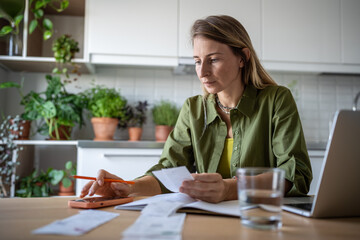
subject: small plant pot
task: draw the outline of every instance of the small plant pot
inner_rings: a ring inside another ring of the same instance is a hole
[[[59,184],[59,191],[58,195],[61,196],[70,196],[75,195],[74,186],[74,182],[72,181],[70,186],[68,187],[64,187],[61,181]]]
[[[100,117],[102,118],[93,117],[91,120],[93,127],[95,136],[94,141],[110,141],[114,140],[114,135],[117,128],[118,120],[117,118],[112,118]]]
[[[174,128],[173,126],[160,125],[156,125],[155,128],[155,138],[157,142],[165,142],[170,133]]]
[[[30,133],[31,121],[27,120],[20,120],[20,122],[18,124],[19,130],[16,131],[12,130],[11,129],[11,133],[16,136],[15,139],[18,140],[29,140]],[[10,123],[13,124],[14,124],[13,119],[10,119]]]
[[[57,138],[56,134],[56,130],[52,131],[51,135],[50,135],[48,140],[70,140],[71,138],[72,127],[71,126],[67,126],[61,125],[58,128],[59,138]]]
[[[140,127],[129,127],[128,129],[129,137],[129,141],[137,141],[141,140],[142,132],[144,130]]]

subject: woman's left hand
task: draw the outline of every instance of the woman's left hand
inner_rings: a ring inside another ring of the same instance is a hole
[[[192,174],[194,180],[187,180],[183,182],[180,188],[180,192],[187,194],[191,197],[197,199],[202,200],[207,202],[216,203],[220,202],[226,199],[229,189],[229,184],[223,180],[221,175],[217,173],[203,173],[199,174]]]

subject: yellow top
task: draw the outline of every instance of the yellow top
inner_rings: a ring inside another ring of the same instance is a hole
[[[218,166],[217,172],[221,174],[224,179],[226,178],[230,178],[231,177],[230,172],[230,164],[232,155],[233,147],[233,138],[226,138],[225,143],[224,149]]]

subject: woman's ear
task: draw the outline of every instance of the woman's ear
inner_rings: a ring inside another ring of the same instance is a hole
[[[246,61],[246,62],[249,61],[250,57],[250,50],[248,48],[244,48],[242,49],[243,55],[244,57],[245,55]],[[240,68],[244,67],[245,63],[242,57],[240,60]]]
[[[243,48],[242,50],[246,57],[246,62],[249,61],[250,57],[250,53],[251,54],[249,49],[247,48]]]

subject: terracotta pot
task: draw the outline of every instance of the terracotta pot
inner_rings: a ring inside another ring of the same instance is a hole
[[[61,196],[70,196],[75,195],[74,184],[73,180],[72,182],[71,180],[71,185],[68,187],[64,187],[61,181],[59,184],[59,191],[58,195]]]
[[[56,134],[55,130],[53,131],[52,131],[51,135],[50,135],[48,140],[70,140],[71,138],[72,127],[71,126],[67,126],[61,125],[58,127],[59,139],[56,138]]]
[[[138,141],[140,140],[142,135],[142,130],[144,130],[140,127],[129,127],[128,129],[129,137],[129,141]]]
[[[155,138],[157,142],[164,142],[166,141],[168,136],[173,129],[175,127],[171,126],[161,125],[156,125],[155,128]]]
[[[19,127],[19,130],[17,131],[10,130],[13,135],[16,135],[15,139],[20,140],[29,140],[30,130],[31,125],[31,121],[27,120],[22,120],[18,123]],[[10,123],[13,124],[13,119],[10,119]]]
[[[93,117],[91,120],[93,127],[95,136],[94,141],[112,141],[117,127],[118,122],[118,118],[112,118],[100,117],[102,118]]]

